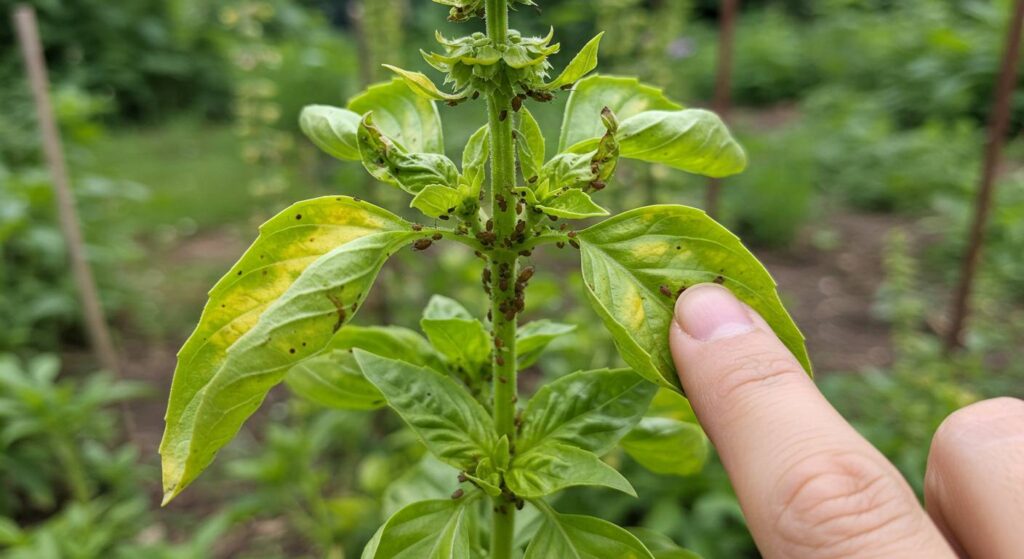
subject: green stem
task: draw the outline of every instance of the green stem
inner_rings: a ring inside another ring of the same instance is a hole
[[[518,255],[511,250],[489,250],[492,279],[491,310],[495,349],[492,367],[494,416],[498,437],[507,436],[514,449],[516,429],[514,424],[518,394],[517,387],[515,285],[518,274]],[[516,178],[511,107],[511,98],[497,91],[488,96],[487,102],[492,153],[491,179],[491,214],[497,247],[501,245],[515,233],[516,220],[514,187]],[[512,559],[515,525],[515,506],[502,496],[495,499],[491,543],[491,559]],[[486,19],[488,36],[496,43],[504,43],[508,34],[508,13],[507,0],[486,0]]]

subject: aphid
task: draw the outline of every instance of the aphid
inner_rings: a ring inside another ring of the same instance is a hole
[[[573,248],[580,249],[580,245],[578,241],[575,239],[571,239],[570,238],[569,243]]]
[[[485,230],[489,232],[492,231],[494,226],[493,219],[488,219],[486,223],[485,224]]]
[[[505,364],[505,360],[503,356],[499,355],[495,357],[495,361],[498,366],[504,366]],[[499,378],[499,381],[506,382],[503,378]],[[509,320],[512,320],[512,318],[505,317]],[[514,314],[513,317],[514,319]]]
[[[413,224],[412,226],[412,230],[417,232],[422,231],[423,227],[421,224]]]
[[[565,243],[561,241],[557,241],[559,242],[556,242],[556,247],[560,249],[564,248],[565,247]]]
[[[522,250],[524,251],[519,251],[519,255],[523,257],[528,257],[532,256],[532,251],[530,250]]]
[[[424,251],[428,249],[432,245],[432,241],[429,239],[419,239],[414,245],[414,249],[420,251]]]
[[[457,500],[463,497],[465,493],[463,489],[460,488],[455,490],[451,496],[452,500]]]
[[[523,99],[521,96],[517,96],[512,99],[511,104],[512,108],[514,112],[518,112],[522,109]]]
[[[508,111],[506,110],[502,110],[499,116],[499,120],[503,123],[507,119],[508,115]]]
[[[518,283],[525,283],[529,281],[533,276],[535,272],[535,268],[532,266],[528,266],[522,270],[518,278]]]
[[[458,478],[459,483],[465,483],[468,479],[463,471],[458,474],[457,480]]]
[[[432,236],[432,240],[437,241],[441,240],[443,237],[444,236],[440,233],[436,233]]]
[[[590,186],[596,191],[598,191],[602,190],[606,187],[606,183],[600,180],[596,180],[592,182]]]
[[[670,288],[666,285],[660,285],[659,289],[662,294],[667,297],[672,297],[672,292]]]
[[[715,283],[721,285],[725,283],[725,279],[723,276],[719,275],[712,281]]]

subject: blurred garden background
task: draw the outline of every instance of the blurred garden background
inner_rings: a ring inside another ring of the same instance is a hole
[[[384,516],[406,497],[394,485],[423,454],[414,438],[383,414],[324,410],[280,388],[201,481],[166,509],[161,510],[157,447],[176,352],[198,319],[209,288],[241,254],[261,222],[294,201],[332,193],[356,195],[400,213],[410,212],[397,189],[368,181],[359,166],[330,160],[301,136],[296,117],[307,103],[340,105],[368,83],[389,79],[380,63],[402,64],[435,75],[414,53],[432,45],[435,28],[450,36],[467,29],[444,21],[445,7],[423,0],[34,0],[87,251],[118,352],[120,374],[104,371],[92,356],[41,150],[35,110],[9,15],[17,2],[0,0],[0,448],[0,557],[15,559],[356,557]],[[1011,11],[1009,0],[743,0],[736,24],[729,122],[751,157],[748,172],[722,183],[720,217],[768,266],[809,343],[821,387],[832,402],[920,488],[933,428],[953,409],[990,395],[1024,395],[1024,141],[1024,87],[1012,97],[1010,129],[962,350],[947,354],[942,345],[980,176],[986,129]],[[587,39],[604,29],[600,72],[638,75],[688,106],[710,106],[716,85],[719,3],[714,0],[542,0],[540,14],[513,15],[512,25],[538,35],[555,25],[564,63]],[[562,508],[586,509],[624,524],[655,528],[708,558],[758,557],[723,472],[712,456],[700,472],[684,476],[654,476],[623,455],[612,455],[636,485],[640,499],[581,489],[570,494]],[[432,249],[431,258],[405,253],[389,266],[356,323],[415,326],[428,296],[440,292],[481,310],[480,262],[463,249]],[[555,252],[533,256],[555,272],[534,280],[527,295],[536,314],[582,325],[533,366],[532,375],[554,375],[615,364],[612,343],[584,303],[576,264]],[[604,200],[615,210],[651,203],[704,204],[706,181],[674,170],[626,165]],[[452,108],[445,139],[455,154],[480,123],[467,105]],[[557,130],[565,98],[533,110],[548,130]]]

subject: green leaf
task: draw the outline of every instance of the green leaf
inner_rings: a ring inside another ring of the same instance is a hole
[[[522,416],[522,428],[516,447],[521,452],[549,441],[571,445],[599,454],[607,453],[640,420],[656,390],[655,386],[628,369],[601,369],[570,374],[545,385],[530,400]]]
[[[666,536],[651,529],[634,527],[627,530],[639,539],[652,553],[655,559],[702,559],[699,555],[691,551],[681,548],[672,540]]]
[[[386,403],[382,394],[370,383],[366,380],[351,354],[346,351],[333,351],[328,354],[305,360],[294,366],[289,370],[285,379],[288,386],[294,393],[314,403],[328,408],[354,410],[372,410],[384,407]]]
[[[468,496],[457,500],[449,499],[418,502],[408,506],[393,515],[384,525],[368,546],[363,555],[367,559],[472,559],[470,539],[469,516],[472,512],[471,504],[476,500]]]
[[[718,281],[761,315],[810,374],[812,370],[802,334],[779,300],[774,281],[767,271],[733,234],[699,210],[683,206],[664,205],[640,208],[621,214],[582,231],[578,236],[581,246],[583,276],[589,300],[608,328],[624,360],[641,375],[666,387],[680,390],[678,379],[668,348],[668,331],[677,294],[683,289],[698,283]]]
[[[533,365],[552,341],[559,337],[574,332],[577,326],[555,322],[545,319],[529,322],[518,329],[516,346],[518,367],[521,370]]]
[[[390,213],[365,202],[339,196],[319,198],[295,204],[260,227],[260,237],[233,268],[213,288],[197,328],[179,353],[166,416],[167,425],[161,445],[166,502],[179,493],[212,461],[217,451],[235,435],[246,418],[258,407],[269,388],[280,382],[290,366],[321,351],[333,334],[356,313],[388,255],[419,237],[407,222]]]
[[[601,32],[587,43],[564,70],[561,75],[545,87],[548,89],[556,89],[573,84],[585,76],[597,67],[599,46],[605,32]]]
[[[477,196],[486,177],[486,166],[490,156],[489,128],[485,125],[479,129],[471,136],[463,152],[462,163],[462,170],[463,176],[470,186],[469,193],[473,197]]]
[[[437,86],[430,78],[419,72],[415,72],[402,69],[392,65],[384,64],[384,67],[399,75],[408,87],[419,96],[430,101],[458,101],[464,98],[462,96],[443,92]]]
[[[642,112],[656,110],[677,110],[683,107],[666,98],[661,90],[641,83],[636,78],[595,75],[584,79],[578,82],[568,100],[563,121],[558,151],[564,152],[571,146],[583,141],[599,138],[606,131],[601,119],[602,108],[607,107],[622,121]]]
[[[428,304],[420,323],[422,329],[435,348],[447,357],[450,364],[454,367],[476,376],[482,366],[490,360],[491,344],[489,332],[480,321],[474,318],[457,301],[435,294]]]
[[[623,449],[635,460],[644,467],[654,473],[664,475],[686,476],[699,473],[706,462],[709,450],[706,436],[698,425],[670,418],[654,417],[645,417],[620,443]]]
[[[363,93],[350,100],[347,108],[362,116],[372,112],[377,123],[383,132],[411,153],[444,153],[444,143],[441,120],[435,104],[421,97],[412,91],[402,79],[397,78],[389,82],[372,86]]]
[[[546,147],[544,136],[539,124],[529,110],[524,107],[519,112],[520,116],[517,131],[517,147],[519,154],[519,161],[522,168],[522,175],[528,179],[539,175],[544,164]]]
[[[427,454],[414,466],[389,485],[385,491],[382,504],[385,514],[392,515],[403,508],[416,502],[434,499],[442,499],[450,497],[460,484],[458,480],[459,471]]]
[[[443,215],[450,215],[459,209],[463,202],[463,194],[458,190],[446,186],[436,185],[428,185],[417,194],[411,202],[410,206],[420,211],[425,215],[432,218],[437,218]]]
[[[745,152],[718,116],[708,111],[696,109],[678,111],[649,111],[624,120],[617,135],[622,157],[663,164],[688,172],[714,177],[723,177],[743,172],[748,161]]]
[[[338,331],[327,345],[327,349],[340,350],[362,349],[375,354],[444,372],[445,368],[439,356],[426,339],[417,332],[406,328],[391,326],[368,327],[348,325]]]
[[[492,420],[484,408],[460,385],[441,373],[402,362],[381,357],[357,349],[354,354],[365,376],[383,393],[389,404],[417,434],[431,452],[441,460],[461,470],[470,470],[479,459],[489,454],[497,440]]]
[[[611,488],[635,497],[635,491],[627,480],[617,471],[593,453],[583,449],[551,441],[547,441],[515,456],[505,478],[506,483],[513,493],[522,498],[537,498],[549,495],[570,487],[581,486],[601,486]]]
[[[376,179],[399,187],[407,192],[415,195],[430,186],[439,185],[456,189],[458,185],[458,170],[454,163],[443,154],[431,153],[412,153],[383,133],[376,123],[376,113],[369,113],[364,116],[357,133],[357,139],[363,164],[367,171]]]
[[[537,205],[538,209],[549,215],[569,219],[583,219],[610,215],[606,209],[596,204],[588,194],[578,189],[569,189],[562,194],[554,198]]]
[[[304,133],[315,145],[328,154],[340,160],[359,161],[360,157],[357,139],[357,132],[361,118],[358,114],[345,109],[322,105],[311,105],[305,107],[300,114],[300,127]]]
[[[588,516],[559,514],[541,501],[532,501],[545,515],[545,521],[527,548],[524,559],[605,559],[609,558],[624,559],[654,559],[650,551],[634,536],[624,529],[604,520]]]

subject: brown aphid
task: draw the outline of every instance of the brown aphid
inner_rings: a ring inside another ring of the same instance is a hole
[[[571,239],[570,238],[569,243],[572,247],[576,249],[580,249],[580,243],[575,239]]]
[[[565,247],[565,243],[561,241],[557,241],[559,242],[556,242],[556,247],[560,249],[564,248]]]
[[[526,266],[521,272],[518,278],[518,283],[527,283],[533,276],[535,272],[535,268],[532,266]]]
[[[422,231],[423,227],[421,224],[414,224],[411,226],[412,230],[417,232]]]
[[[499,116],[499,120],[503,123],[507,119],[508,115],[508,111],[506,110],[502,110]]]
[[[534,184],[539,180],[539,176],[535,175],[528,179],[528,181],[530,184]]]
[[[436,233],[432,236],[432,240],[437,241],[443,239],[443,235],[440,233]]]
[[[502,194],[496,194],[495,198],[500,210],[503,212],[507,211],[508,207],[507,201]]]
[[[464,472],[460,472],[457,478],[459,483],[464,483],[469,480]]]
[[[530,250],[522,250],[524,251],[519,251],[519,255],[523,257],[528,257],[532,256],[532,251]]]
[[[503,348],[504,347],[504,343],[501,339],[500,337],[495,337],[494,340],[494,346],[499,349]]]
[[[499,289],[502,291],[507,291],[509,287],[509,282],[507,278],[501,278],[499,281]]]
[[[512,108],[514,112],[518,112],[522,109],[523,99],[521,96],[517,96],[512,99],[511,104]]]
[[[505,360],[503,356],[499,355],[495,356],[495,361],[498,366],[504,366],[505,364]],[[507,314],[506,317],[509,321],[513,318],[508,318]],[[504,380],[501,378],[499,378],[499,382],[500,381]],[[513,317],[514,319],[514,314]]]
[[[471,98],[473,99],[471,100],[477,100],[480,96],[480,92],[478,91],[474,91],[474,92]]]
[[[489,232],[493,230],[494,226],[494,224],[493,219],[488,219],[485,224],[485,230]]]
[[[723,276],[719,275],[712,281],[715,283],[721,285],[725,283],[725,279]]]
[[[520,214],[523,212],[524,206],[523,201],[518,201],[520,202],[517,202],[515,210],[516,214]]]
[[[463,489],[459,488],[460,489],[455,490],[451,496],[452,500],[457,500],[463,497],[465,493]]]
[[[423,251],[427,250],[431,246],[433,242],[429,239],[419,239],[414,245],[414,249],[419,251]]]
[[[606,187],[606,183],[600,180],[596,180],[591,183],[591,187],[596,191],[600,191],[604,189]]]
[[[659,288],[660,292],[665,296],[671,298],[673,294],[669,286],[665,285],[661,285]]]
[[[525,221],[519,220],[516,225],[515,230],[517,233],[521,233],[525,232],[526,226],[527,225]]]
[[[569,231],[567,235],[570,238],[576,238],[577,236],[577,232],[575,231]]]

